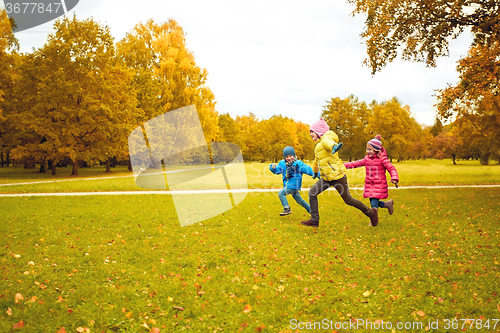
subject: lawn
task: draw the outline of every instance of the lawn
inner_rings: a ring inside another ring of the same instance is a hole
[[[359,331],[370,331],[365,324],[392,326],[387,332],[450,332],[472,327],[487,332],[500,331],[499,263],[500,257],[500,190],[495,188],[461,188],[457,189],[420,189],[390,190],[390,197],[395,200],[395,213],[391,217],[382,209],[378,228],[367,227],[368,219],[356,210],[344,205],[336,192],[328,191],[320,195],[321,226],[317,229],[302,227],[298,221],[308,218],[301,207],[292,202],[293,215],[280,217],[281,206],[276,193],[250,193],[241,204],[223,214],[190,226],[180,228],[170,195],[146,195],[77,197],[44,197],[0,198],[2,210],[0,266],[2,273],[0,284],[0,332],[170,332],[186,330],[196,332],[295,332],[298,328],[327,327],[324,331],[347,332],[346,325],[358,325]]]
[[[145,190],[137,185],[131,172],[125,167],[112,168],[112,172],[107,174],[104,167],[88,168],[80,168],[78,177],[70,177],[71,168],[58,168],[56,176],[51,176],[50,172],[40,174],[36,169],[10,168],[0,168],[0,193],[62,192],[137,191]],[[453,165],[451,160],[426,160],[424,161],[410,161],[394,163],[399,173],[400,179],[400,186],[427,185],[488,184],[500,184],[500,164],[481,166],[478,161],[458,161],[458,165]],[[247,162],[245,165],[248,188],[282,188],[281,176],[272,174],[269,170],[269,163]],[[350,169],[347,174],[350,187],[362,187],[364,182],[365,174],[364,168]],[[310,187],[316,181],[306,175],[303,179],[303,187]],[[20,184],[12,186],[4,186],[7,184]]]

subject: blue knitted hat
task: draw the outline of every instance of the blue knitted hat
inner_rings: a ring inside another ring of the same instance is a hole
[[[295,152],[293,147],[289,146],[288,146],[283,149],[283,156],[286,157],[287,155],[291,155],[295,156]]]

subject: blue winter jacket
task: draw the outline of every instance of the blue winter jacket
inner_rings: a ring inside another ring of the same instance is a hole
[[[301,161],[297,159],[292,165],[292,176],[287,180],[286,173],[286,166],[284,158],[277,164],[275,169],[272,169],[271,166],[269,167],[272,173],[277,174],[282,174],[283,184],[284,188],[299,190],[301,189],[302,181],[302,174],[306,174],[312,177],[314,174],[311,167],[310,167]]]

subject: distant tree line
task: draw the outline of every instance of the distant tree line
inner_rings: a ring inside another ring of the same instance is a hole
[[[18,42],[12,33],[7,15],[4,10],[0,15],[0,167],[23,164],[28,169],[39,165],[41,173],[49,168],[55,176],[57,166],[72,166],[74,175],[78,174],[78,167],[106,165],[108,171],[115,164],[129,164],[127,139],[132,130],[159,115],[189,105],[195,105],[207,143],[212,142],[233,142],[239,146],[245,161],[276,161],[282,158],[282,149],[288,145],[294,146],[298,158],[308,160],[313,158],[314,142],[309,138],[309,125],[278,115],[259,120],[252,114],[233,118],[228,114],[218,114],[214,95],[206,83],[208,71],[197,66],[193,54],[187,49],[184,31],[173,19],[159,25],[152,21],[137,24],[121,41],[115,43],[108,27],[89,19],[65,18],[55,21],[55,30],[42,47],[30,53],[20,53]],[[498,158],[498,125],[494,122],[497,113],[490,112],[497,104],[485,100],[475,105],[477,112],[465,114],[450,125],[443,126],[438,118],[434,127],[419,125],[408,107],[395,97],[388,101],[365,103],[352,96],[342,99],[338,97],[329,99],[321,111],[321,115],[344,144],[340,154],[346,161],[364,156],[366,142],[379,133],[391,159],[402,160],[433,157],[478,158],[486,164],[490,158]],[[182,157],[184,164],[196,159],[194,155]],[[224,160],[230,159],[230,153],[219,151]]]

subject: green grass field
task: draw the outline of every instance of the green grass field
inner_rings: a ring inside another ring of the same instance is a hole
[[[114,191],[139,191],[144,189],[136,185],[133,175],[124,167],[113,168],[111,173],[105,174],[105,167],[87,168],[80,168],[78,177],[71,177],[71,168],[58,168],[56,176],[51,176],[50,172],[40,174],[37,169],[9,168],[0,168],[0,194],[1,193],[61,192]],[[453,165],[451,160],[425,160],[394,163],[400,176],[400,186],[425,185],[489,184],[500,184],[500,165],[481,166],[478,161],[459,161],[457,165]],[[281,176],[272,174],[269,170],[269,163],[250,162],[245,164],[247,175],[248,188],[282,188]],[[352,187],[363,186],[365,175],[364,168],[348,170],[348,180]],[[309,187],[316,182],[306,174],[303,178],[303,187]],[[16,184],[20,185],[8,186],[1,186],[7,184]]]
[[[329,190],[319,196],[321,223],[318,229],[302,227],[299,222],[309,216],[291,199],[292,215],[280,217],[281,208],[276,192],[252,193],[237,207],[213,218],[185,227],[180,227],[170,194],[75,197],[1,197],[0,252],[0,332],[181,332],[296,332],[300,328],[317,327],[306,331],[347,332],[352,324],[361,332],[378,331],[362,325],[391,325],[387,332],[460,332],[464,327],[469,331],[500,332],[499,262],[500,258],[500,188],[406,189],[402,188],[388,192],[395,201],[395,213],[391,216],[381,209],[379,227],[368,227],[368,218],[344,204],[337,193]],[[467,179],[475,179],[470,183],[500,184],[499,166],[451,165],[437,161],[396,163],[403,184],[427,184],[439,179],[441,184],[460,184]],[[85,191],[134,190],[133,177],[112,180],[74,181],[47,184],[21,185],[22,190],[1,188],[3,192]],[[247,165],[249,183],[278,188],[280,176],[266,174],[267,164]],[[433,170],[425,177],[404,183],[411,168]],[[20,168],[21,176],[8,178],[12,181],[32,179]],[[352,190],[353,195],[367,203],[359,190]],[[130,186],[118,182],[132,180]]]

